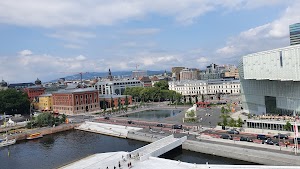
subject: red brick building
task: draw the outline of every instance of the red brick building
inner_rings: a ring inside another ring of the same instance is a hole
[[[25,94],[26,92],[31,103],[35,98],[36,100],[39,98],[37,97],[45,93],[45,88],[41,86],[31,86],[24,89]]]
[[[112,99],[113,101],[113,105],[116,109],[118,106],[118,102],[120,98],[120,102],[122,106],[123,104],[123,107],[127,106],[125,105],[126,95],[100,95],[99,100],[100,98],[100,103],[102,110],[104,106],[104,101],[105,103],[107,108],[111,108],[112,106]],[[128,95],[127,94],[128,104],[128,105],[132,105],[132,96]]]
[[[52,94],[53,106],[53,110],[55,113],[71,115],[86,113],[91,112],[95,112],[100,110],[99,97],[98,90],[97,90],[93,88],[84,88],[82,89],[61,90],[53,93]]]

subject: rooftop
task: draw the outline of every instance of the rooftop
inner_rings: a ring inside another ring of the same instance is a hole
[[[94,91],[98,92],[99,91],[93,88],[78,88],[80,89],[76,89],[66,90],[66,89],[55,91],[57,92],[53,92],[54,94],[57,93],[64,93],[62,94],[66,93],[64,94],[71,93],[75,93],[90,92],[96,92]]]

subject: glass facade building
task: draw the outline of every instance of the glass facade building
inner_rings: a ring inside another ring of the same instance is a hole
[[[300,44],[300,23],[295,23],[297,24],[293,24],[289,26],[290,34],[290,45],[295,45]]]

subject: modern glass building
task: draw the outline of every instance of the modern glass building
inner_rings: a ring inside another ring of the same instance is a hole
[[[241,93],[243,106],[244,110],[248,110],[252,114],[292,114],[295,112],[300,115],[300,44],[291,46],[250,54],[242,57],[239,67],[241,87]]]
[[[295,45],[300,44],[300,23],[297,23],[293,24],[289,26],[290,34],[290,45]]]

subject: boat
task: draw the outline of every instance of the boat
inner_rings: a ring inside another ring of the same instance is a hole
[[[43,137],[44,136],[40,133],[33,133],[35,134],[31,134],[25,139],[30,140],[35,139]]]
[[[3,147],[11,145],[16,143],[16,139],[8,139],[7,136],[4,140],[0,140],[0,147]]]
[[[0,139],[0,147],[3,147],[11,145],[16,143],[16,139],[8,139],[8,132],[6,129],[6,135],[4,139]],[[4,123],[5,129],[6,127],[6,123],[7,123],[5,119]],[[4,117],[6,117],[5,113],[4,112]],[[10,118],[9,120],[11,120]]]

